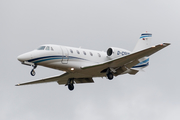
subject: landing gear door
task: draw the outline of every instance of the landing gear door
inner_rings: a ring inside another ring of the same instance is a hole
[[[69,59],[69,53],[66,47],[62,46],[60,47],[62,51],[62,61],[60,61],[64,64],[67,64]]]

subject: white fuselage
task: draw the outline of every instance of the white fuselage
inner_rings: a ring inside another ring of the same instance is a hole
[[[49,45],[44,45],[42,46],[38,49],[18,56],[18,60],[22,62],[23,64],[32,65],[39,65],[68,72],[80,72],[82,75],[83,73],[85,74],[87,73],[94,77],[105,76],[105,74],[102,74],[101,71],[97,71],[93,72],[91,71],[92,74],[85,70],[82,70],[81,67],[86,66],[88,66],[99,63],[106,62],[113,59],[125,56],[126,55],[130,54],[130,51],[125,50],[120,48],[116,48],[119,50],[114,50],[111,56],[108,56],[106,52],[91,50],[79,48],[69,47],[65,46],[55,45],[47,44]]]

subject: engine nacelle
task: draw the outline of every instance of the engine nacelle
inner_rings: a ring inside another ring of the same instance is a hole
[[[108,56],[111,57],[121,56],[125,56],[130,54],[130,51],[120,48],[112,47],[110,48],[108,48],[107,53]]]

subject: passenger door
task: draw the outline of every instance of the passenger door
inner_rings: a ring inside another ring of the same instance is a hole
[[[69,59],[69,53],[67,48],[63,46],[60,47],[62,51],[62,61],[60,61],[64,64],[67,64]]]

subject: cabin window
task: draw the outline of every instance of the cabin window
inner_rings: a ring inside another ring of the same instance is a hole
[[[86,55],[86,53],[87,52],[83,51],[84,55]]]
[[[77,53],[80,54],[80,53],[77,49]]]
[[[98,56],[101,57],[100,53],[98,53]]]
[[[90,55],[93,56],[93,55],[90,51]]]
[[[45,48],[45,46],[41,46],[36,50],[44,50]]]
[[[74,50],[70,49],[70,52],[73,53],[73,51]]]

